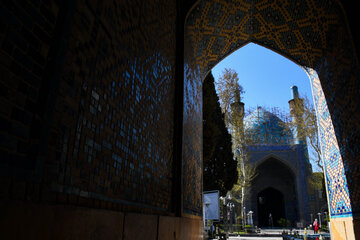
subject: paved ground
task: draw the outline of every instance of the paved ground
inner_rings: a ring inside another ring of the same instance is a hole
[[[257,239],[266,240],[282,240],[282,237],[278,237],[278,236],[271,237],[267,236],[268,237],[229,237],[229,240],[259,240]],[[268,229],[264,229],[266,230],[261,230],[261,234],[273,235],[277,235],[282,233],[282,230]]]
[[[282,237],[229,237],[229,240],[259,240],[257,239],[266,240],[282,240]]]
[[[265,234],[268,236],[260,237],[249,237],[241,236],[235,237],[236,236],[231,236],[227,239],[232,240],[271,240],[282,240],[282,237],[278,237],[279,234],[281,234],[283,230],[284,229],[262,229],[260,234]],[[301,229],[297,230],[299,234],[303,234],[303,230],[299,230]],[[313,231],[311,230],[309,231],[308,229],[307,233],[309,234],[313,234]],[[272,237],[271,235],[277,235]],[[289,231],[288,229],[287,231]]]

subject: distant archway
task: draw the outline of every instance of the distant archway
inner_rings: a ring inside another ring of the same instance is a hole
[[[295,174],[288,165],[285,164],[281,161],[274,157],[270,157],[259,164],[256,168],[257,176],[253,179],[249,193],[248,206],[254,213],[254,223],[260,226],[268,226],[269,214],[272,213],[274,226],[276,226],[277,222],[280,218],[288,219],[292,223],[298,222],[301,218],[305,218],[304,213],[299,211],[299,207],[301,202],[301,198],[296,179]],[[270,193],[274,193],[273,189],[282,194],[280,198],[278,193],[273,199]],[[262,201],[259,197],[263,197]]]
[[[258,226],[261,227],[267,226],[271,227],[275,226],[279,226],[278,222],[281,218],[285,219],[286,217],[285,210],[284,195],[279,191],[274,188],[269,187],[265,189],[258,193],[257,198],[257,202],[258,214],[257,212],[258,220]]]

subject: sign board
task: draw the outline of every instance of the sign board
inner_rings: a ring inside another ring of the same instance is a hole
[[[206,220],[218,220],[220,219],[219,202],[219,191],[205,191],[207,192],[203,192],[203,199],[204,219]]]

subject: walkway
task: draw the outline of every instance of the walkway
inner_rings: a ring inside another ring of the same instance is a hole
[[[282,240],[282,237],[230,237],[227,239],[232,240],[256,240],[260,239],[265,240]]]
[[[231,236],[227,239],[230,240],[256,240],[260,239],[265,240],[282,240],[282,237],[280,236],[283,231],[283,229],[261,229],[261,231],[259,234],[259,236]],[[297,230],[299,234],[303,234],[303,230],[297,229],[299,230]],[[312,230],[311,233],[313,232]],[[260,236],[263,235],[265,236]],[[308,232],[309,234],[309,231]]]

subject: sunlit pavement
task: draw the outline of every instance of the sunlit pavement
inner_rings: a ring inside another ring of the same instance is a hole
[[[254,236],[250,237],[246,236],[235,237],[230,237],[227,239],[232,240],[255,240],[259,239],[268,240],[282,240],[282,237],[277,236],[282,233],[282,230],[276,229],[264,229],[263,231],[262,229],[260,234],[266,234],[267,236]],[[270,235],[278,235],[276,236],[269,236]]]
[[[275,237],[269,236],[262,236],[264,237],[258,236],[251,236],[253,237],[245,236],[230,236],[230,237],[226,239],[229,240],[256,240],[260,239],[265,240],[282,240],[282,237],[274,236]],[[216,240],[218,239],[214,239],[212,240]]]
[[[260,233],[260,234],[264,234],[267,236],[231,236],[227,239],[230,240],[255,240],[259,239],[266,240],[282,240],[282,237],[278,236],[283,232],[283,229],[262,229]],[[296,229],[296,230],[299,234],[303,234],[303,229]],[[313,230],[308,230],[307,232],[308,234],[312,234],[313,232]],[[275,236],[268,236],[270,235],[277,235]],[[289,231],[289,229],[287,229],[285,230]]]
[[[264,239],[269,240],[282,240],[282,237],[230,237],[227,239],[232,240],[254,240],[261,239],[266,240]]]

